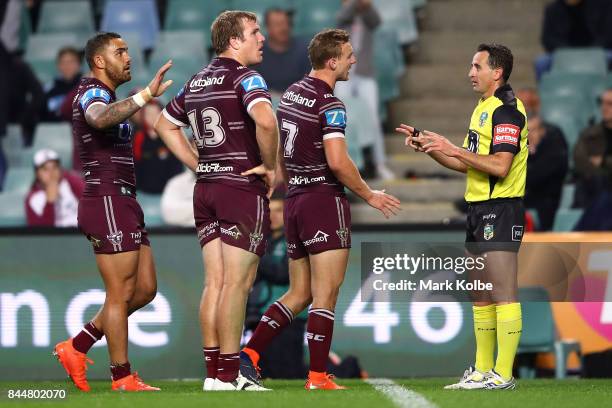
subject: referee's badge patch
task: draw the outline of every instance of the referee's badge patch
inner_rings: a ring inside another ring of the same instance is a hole
[[[486,112],[482,112],[479,119],[479,126],[482,127],[483,127],[488,117],[488,112],[484,111]]]
[[[494,236],[494,225],[492,224],[485,224],[484,228],[484,232],[483,236],[486,241],[491,240]]]

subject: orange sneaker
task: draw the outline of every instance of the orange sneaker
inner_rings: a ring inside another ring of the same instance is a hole
[[[347,388],[337,384],[332,380],[336,377],[331,374],[314,372],[310,371],[308,379],[306,382],[305,387],[306,390],[314,390],[318,389],[325,390],[343,390]]]
[[[87,358],[86,354],[80,352],[75,349],[72,344],[72,337],[67,340],[59,343],[54,348],[53,355],[55,355],[76,387],[83,391],[87,392],[91,391],[86,378],[87,363],[92,364],[94,363],[91,359]]]
[[[112,381],[112,391],[126,391],[130,392],[151,391],[158,391],[161,389],[159,388],[148,385],[142,381],[137,372],[131,374],[116,381]]]

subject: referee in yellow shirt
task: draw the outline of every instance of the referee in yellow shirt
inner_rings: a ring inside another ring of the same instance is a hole
[[[444,388],[451,389],[515,389],[516,383],[512,375],[512,368],[522,329],[521,307],[517,297],[518,252],[524,232],[524,199],[528,150],[526,113],[522,103],[515,95],[508,82],[513,66],[513,55],[507,47],[494,43],[479,45],[472,60],[469,76],[473,88],[481,97],[471,117],[469,129],[462,147],[456,146],[443,136],[430,131],[420,131],[409,125],[401,124],[397,131],[406,135],[406,144],[416,150],[427,154],[443,166],[467,174],[465,198],[468,203],[466,234],[466,249],[471,256],[486,256],[485,269],[480,276],[470,276],[493,284],[493,290],[474,293],[473,315],[476,344],[475,364],[467,369],[459,382]],[[495,346],[497,345],[497,357],[494,362]]]

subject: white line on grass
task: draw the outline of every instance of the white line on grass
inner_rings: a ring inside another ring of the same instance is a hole
[[[397,384],[393,380],[386,378],[365,379],[365,381],[378,391],[385,395],[388,398],[399,408],[437,408],[437,405],[426,399],[423,395]]]

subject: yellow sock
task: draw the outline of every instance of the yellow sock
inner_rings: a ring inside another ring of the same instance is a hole
[[[512,377],[512,370],[514,361],[522,330],[522,316],[520,303],[510,303],[512,304],[499,305],[496,307],[497,315],[497,333],[498,353],[495,367],[495,371],[505,379],[508,380]]]
[[[473,311],[474,329],[476,341],[476,357],[475,366],[478,371],[483,372],[487,372],[493,368],[493,364],[496,339],[496,309],[495,305],[489,305],[487,306],[473,306]]]

